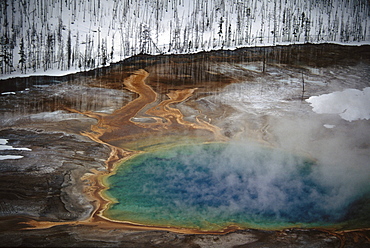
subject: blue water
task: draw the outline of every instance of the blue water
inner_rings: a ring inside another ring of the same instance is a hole
[[[281,228],[295,226],[306,227],[328,225],[339,222],[345,217],[348,204],[332,204],[338,192],[336,188],[327,186],[315,178],[315,171],[318,166],[314,161],[302,156],[294,155],[282,151],[249,144],[230,144],[217,143],[211,144],[180,146],[149,153],[139,155],[121,165],[117,170],[116,174],[107,178],[109,189],[104,192],[110,198],[114,199],[118,203],[111,204],[104,214],[108,217],[116,220],[129,221],[142,224],[161,226],[172,226],[205,230],[220,230],[230,225],[235,225],[246,228]]]

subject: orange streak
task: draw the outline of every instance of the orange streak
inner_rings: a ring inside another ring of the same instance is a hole
[[[29,221],[28,224],[33,228],[47,228],[58,225],[99,225],[99,227],[110,227],[144,230],[164,230],[185,233],[210,233],[203,231],[170,227],[158,227],[142,225],[133,223],[110,220],[103,215],[103,211],[109,206],[110,201],[102,196],[101,191],[107,188],[102,184],[101,179],[112,173],[119,162],[130,157],[139,152],[126,150],[113,144],[116,140],[147,139],[149,134],[162,134],[175,133],[182,130],[193,131],[201,129],[213,135],[215,139],[221,140],[225,140],[225,137],[221,135],[220,130],[211,124],[196,118],[196,122],[189,122],[184,120],[184,117],[180,110],[170,106],[171,104],[180,103],[191,97],[196,89],[188,89],[172,91],[167,94],[168,99],[145,111],[145,118],[152,119],[151,123],[136,122],[131,119],[139,114],[139,112],[144,110],[148,105],[157,101],[158,95],[145,81],[149,74],[144,70],[138,70],[125,79],[123,83],[127,89],[138,94],[137,98],[111,114],[105,114],[89,112],[82,112],[72,109],[66,108],[67,110],[97,119],[98,123],[91,126],[91,131],[81,133],[96,142],[110,147],[111,151],[109,158],[106,161],[106,167],[107,171],[92,171],[93,174],[84,176],[83,180],[89,180],[89,186],[85,186],[84,193],[96,203],[95,210],[89,218],[83,221],[61,222],[53,222]],[[232,226],[219,232],[211,232],[216,234],[238,230],[238,227]]]

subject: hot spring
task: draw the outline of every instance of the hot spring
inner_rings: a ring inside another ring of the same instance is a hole
[[[317,170],[321,165],[307,157],[271,148],[253,144],[227,143],[208,143],[193,145],[183,145],[140,154],[121,164],[117,169],[115,174],[105,178],[106,189],[103,194],[112,201],[103,214],[108,218],[115,220],[155,226],[187,228],[205,231],[221,231],[230,226],[236,226],[243,228],[277,229],[291,227],[303,227],[334,226],[346,221],[351,213],[365,210],[356,204],[362,194],[352,195],[344,200],[336,200],[339,189],[334,185],[325,184],[325,180],[319,179]]]

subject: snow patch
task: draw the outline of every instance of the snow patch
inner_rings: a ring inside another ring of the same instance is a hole
[[[26,148],[16,148],[12,146],[4,145],[0,145],[0,150],[19,150],[28,151],[32,151],[32,149]]]
[[[335,127],[335,125],[326,124],[322,125],[326,128],[331,129]]]
[[[19,159],[24,157],[25,156],[17,155],[0,155],[0,160],[15,159]]]
[[[8,142],[8,140],[6,139],[0,139],[0,151],[3,150],[13,150],[32,151],[32,149],[28,148],[16,148],[12,146],[6,145]],[[17,155],[0,155],[0,160],[15,159],[19,159],[24,157],[25,156]]]
[[[347,89],[343,91],[320,95],[321,96],[313,96],[306,100],[312,107],[313,111],[319,114],[338,114],[343,119],[348,121],[361,120],[363,119],[368,120],[370,119],[370,87],[367,87],[362,90],[352,89]]]

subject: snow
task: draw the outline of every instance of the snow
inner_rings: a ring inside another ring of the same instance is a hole
[[[306,100],[312,107],[314,112],[321,114],[337,114],[343,119],[348,121],[363,120],[370,120],[370,87],[365,87],[362,91],[357,89],[347,89],[343,91],[334,92],[329,94],[325,94],[317,96],[313,96]]]
[[[7,141],[9,140],[0,138],[0,151],[5,150],[10,150],[27,151],[32,151],[32,149],[26,148],[16,148],[12,146],[6,145],[9,142]],[[0,160],[15,159],[19,159],[24,157],[25,156],[17,155],[0,155]]]
[[[317,0],[302,1],[260,0],[240,1],[234,0],[226,1],[212,0],[206,1],[184,0],[165,0],[161,1],[147,0],[128,1],[118,0],[96,0],[84,1],[76,0],[35,1],[23,1],[9,0],[3,11],[8,18],[0,18],[0,35],[6,39],[11,39],[14,46],[0,45],[2,56],[7,56],[7,60],[0,61],[2,65],[1,79],[34,75],[55,75],[59,76],[93,69],[112,64],[140,53],[159,54],[168,54],[191,53],[223,49],[234,49],[242,47],[267,46],[313,43],[333,43],[347,45],[357,45],[370,44],[369,28],[370,18],[368,14],[369,6],[364,4],[358,6],[346,0],[339,0],[328,4]]]
[[[335,125],[327,124],[322,125],[326,128],[331,129],[335,127]]]
[[[1,145],[0,146],[0,150],[19,150],[28,151],[32,151],[32,149],[26,148],[14,148],[13,146]]]
[[[0,160],[15,159],[19,159],[24,157],[25,156],[17,155],[0,155]]]
[[[51,69],[46,71],[42,70],[39,70],[35,72],[29,72],[26,74],[24,74],[18,71],[16,71],[11,74],[0,74],[0,80],[4,80],[12,78],[23,78],[31,76],[56,76],[56,77],[60,76],[64,76],[81,72],[85,71],[81,69],[73,69],[65,70]],[[95,69],[97,68],[93,68],[91,69]]]
[[[5,92],[1,93],[1,95],[13,95],[17,93],[14,92]]]

